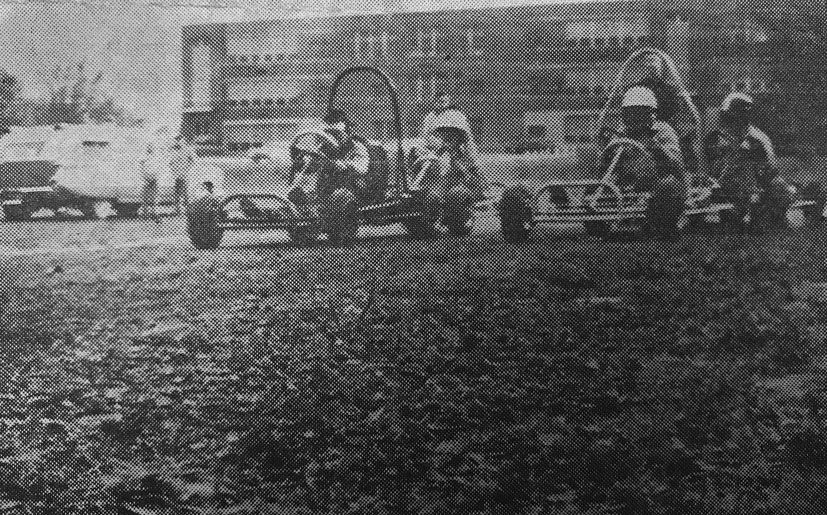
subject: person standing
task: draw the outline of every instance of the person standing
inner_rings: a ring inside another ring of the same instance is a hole
[[[151,143],[146,147],[146,153],[141,162],[141,169],[143,185],[142,190],[142,206],[141,210],[143,219],[150,219],[160,224],[160,219],[157,212],[158,192],[158,183],[159,171],[158,160],[155,154],[158,154]]]
[[[185,207],[188,203],[188,188],[187,179],[195,159],[195,154],[183,139],[182,135],[179,134],[175,139],[171,147],[169,166],[173,181],[173,195],[174,211],[177,216],[181,213],[182,206]]]

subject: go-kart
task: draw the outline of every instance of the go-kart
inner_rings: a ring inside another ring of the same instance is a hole
[[[532,228],[538,223],[561,224],[581,223],[588,235],[603,237],[622,228],[646,227],[660,234],[675,232],[698,222],[730,220],[735,205],[722,194],[719,183],[707,173],[699,134],[703,126],[699,114],[670,57],[658,49],[644,48],[633,53],[620,69],[606,104],[598,119],[598,141],[605,145],[599,163],[600,179],[558,180],[537,184],[526,183],[509,186],[502,193],[498,207],[502,233],[505,241],[517,243],[528,239]],[[651,191],[630,185],[620,180],[621,170],[629,158],[638,158],[649,153],[638,141],[622,137],[606,123],[608,115],[619,100],[626,85],[624,81],[632,65],[651,53],[659,56],[670,74],[688,113],[691,127],[682,134],[681,142],[687,162],[683,187],[686,192],[684,204],[663,202]],[[801,225],[807,220],[820,220],[820,192],[797,187],[786,210],[785,219],[792,227]],[[754,200],[759,203],[762,195],[756,195]]]
[[[322,128],[299,131],[289,146],[289,164],[272,166],[267,178],[268,188],[220,193],[212,181],[203,181],[203,193],[189,204],[187,214],[187,229],[194,247],[205,249],[218,247],[226,230],[284,229],[295,244],[311,244],[323,233],[335,244],[344,244],[355,239],[360,224],[381,225],[401,223],[413,237],[427,238],[445,232],[458,235],[468,234],[473,229],[475,200],[468,189],[459,183],[442,194],[430,188],[411,187],[419,172],[407,166],[402,144],[402,125],[396,89],[384,73],[374,67],[351,67],[341,72],[335,79],[330,90],[327,107],[330,112],[338,103],[343,82],[355,75],[364,74],[379,80],[387,92],[392,113],[394,139],[392,148],[354,136],[367,149],[369,157],[368,173],[361,188],[348,188],[351,177],[342,176],[330,163],[338,151],[339,142]]]

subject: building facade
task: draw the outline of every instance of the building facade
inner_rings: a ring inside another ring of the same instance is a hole
[[[635,50],[646,45],[663,49],[673,57],[699,106],[713,106],[730,90],[761,92],[771,89],[769,69],[761,63],[759,47],[767,40],[760,28],[747,24],[691,24],[678,9],[648,1],[631,0],[532,6],[283,19],[189,26],[183,30],[184,115],[181,128],[188,139],[213,140],[232,153],[274,139],[287,139],[302,121],[324,115],[329,86],[338,72],[351,65],[374,65],[385,71],[396,85],[402,110],[404,136],[415,136],[436,92],[449,91],[469,119],[482,150],[508,149],[526,138],[541,139],[558,148],[589,142],[594,134],[594,124],[622,62]],[[340,103],[356,122],[356,130],[369,138],[387,138],[393,128],[386,93],[374,83],[354,84],[345,87]],[[754,58],[743,60],[745,48]]]

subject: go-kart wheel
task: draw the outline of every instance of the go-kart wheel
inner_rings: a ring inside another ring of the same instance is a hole
[[[449,234],[456,236],[465,236],[470,234],[474,228],[475,218],[473,208],[473,197],[471,191],[463,185],[459,185],[449,190],[445,196],[443,207],[443,222]]]
[[[502,194],[498,206],[498,212],[500,220],[501,232],[505,241],[509,243],[521,243],[526,241],[530,237],[531,226],[533,223],[533,216],[530,199],[531,195],[527,188],[522,185],[508,187]]]
[[[414,208],[418,211],[418,215],[405,219],[402,223],[409,235],[417,239],[426,239],[434,237],[438,234],[438,230],[437,225],[441,216],[439,199],[435,194],[427,192],[422,192],[420,198],[417,198],[414,204]]]
[[[190,203],[187,208],[187,228],[192,244],[199,249],[213,249],[218,247],[223,237],[223,229],[219,226],[223,216],[222,208],[217,199],[210,196],[205,196]]]
[[[685,208],[685,194],[683,184],[671,175],[656,184],[648,201],[646,213],[646,224],[653,236],[660,238],[675,238],[679,236],[681,221],[684,216]]]
[[[337,189],[330,197],[328,204],[326,226],[330,241],[335,245],[345,245],[351,243],[356,237],[358,230],[358,216],[355,196],[350,190],[344,189]]]

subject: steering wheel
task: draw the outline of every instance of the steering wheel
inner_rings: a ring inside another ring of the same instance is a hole
[[[630,150],[637,154],[647,154],[648,150],[638,141],[630,138],[622,137],[615,137],[607,144],[603,152],[603,158],[604,162],[608,158],[613,158],[617,151],[622,150],[626,151]]]
[[[607,126],[603,126],[598,132],[597,139],[599,145],[603,147],[607,145],[612,141],[618,138],[620,134],[619,130],[616,128]]]

